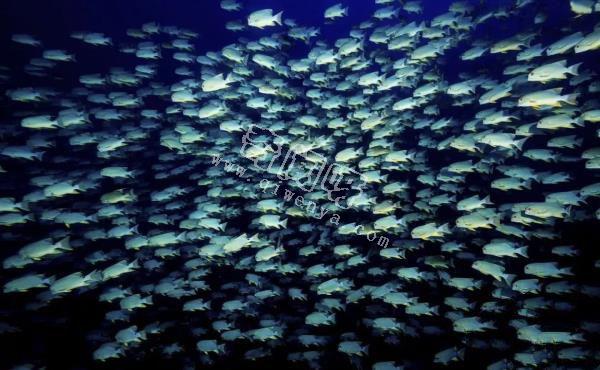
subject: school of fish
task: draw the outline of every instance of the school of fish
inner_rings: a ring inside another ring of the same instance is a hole
[[[2,235],[2,300],[23,300],[19,315],[37,316],[62,300],[93,296],[106,318],[85,339],[90,362],[109,364],[154,353],[189,369],[218,366],[234,356],[243,364],[283,356],[292,368],[329,369],[338,366],[379,370],[459,366],[484,352],[481,368],[492,370],[523,368],[590,369],[600,366],[600,315],[576,314],[600,301],[599,261],[596,246],[570,242],[566,231],[599,224],[600,211],[600,0],[559,0],[571,22],[550,32],[546,13],[538,9],[542,0],[510,0],[502,7],[457,0],[442,15],[416,21],[431,1],[374,0],[376,11],[342,38],[331,40],[321,37],[321,28],[301,26],[279,9],[247,10],[240,0],[221,0],[221,9],[240,16],[224,27],[243,36],[248,29],[263,35],[255,40],[243,37],[219,50],[198,54],[198,34],[191,30],[151,23],[127,30],[122,42],[96,30],[70,34],[82,46],[69,51],[44,41],[43,35],[13,34],[14,47],[36,49],[39,56],[28,61],[22,70],[38,83],[16,87],[10,68],[0,68],[0,84],[12,84],[1,101],[12,117],[2,122],[0,152],[0,231]],[[82,76],[69,88],[52,87],[56,68],[77,62],[78,53],[101,53],[109,47],[136,58],[138,65],[122,65]],[[350,0],[320,10],[328,28],[353,11]],[[480,30],[509,19],[528,24],[505,38]],[[0,335],[8,337],[21,329],[8,309],[0,314]],[[409,357],[401,348],[430,341],[436,350]],[[46,364],[26,358],[13,369],[39,369]],[[157,72],[167,63],[170,78]]]

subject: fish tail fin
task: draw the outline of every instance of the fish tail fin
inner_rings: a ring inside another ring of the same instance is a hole
[[[451,232],[450,227],[448,223],[444,223],[446,224],[443,224],[440,228],[441,231],[445,233],[449,233]]]
[[[277,13],[274,18],[273,21],[279,25],[282,25],[282,17],[283,11],[282,11],[278,13]]]
[[[500,214],[496,214],[492,219],[492,224],[493,226],[498,227],[502,226],[502,224],[503,216]]]
[[[439,279],[440,279],[447,282],[448,281],[449,281],[451,277],[447,272],[439,271],[438,270],[438,275]]]
[[[365,344],[362,348],[362,350],[364,353],[368,353],[370,345],[369,344]]]
[[[475,168],[478,172],[483,173],[490,174],[492,171],[492,167],[481,162],[478,162],[475,166]]]
[[[465,356],[465,348],[460,348],[462,349],[457,350],[457,356],[461,361],[464,360]]]
[[[256,242],[260,241],[258,234],[259,235],[257,232],[256,234],[255,234],[249,238],[249,242],[254,243],[258,243]]]
[[[576,333],[571,335],[571,339],[575,341],[585,341],[585,339],[583,335],[583,333]]]
[[[514,281],[517,276],[518,275],[510,274],[505,274],[503,277],[504,280],[508,286],[512,286],[513,281]]]
[[[566,98],[565,102],[571,105],[577,105],[577,98],[578,98],[580,94],[578,93],[574,93],[566,96]]]
[[[571,267],[567,267],[560,269],[561,273],[564,273],[562,274],[573,276],[574,274]]]
[[[57,276],[53,275],[49,277],[44,280],[44,281],[48,286],[52,284],[56,281],[56,277]]]
[[[88,279],[93,282],[103,281],[103,275],[101,271],[99,270],[93,270],[93,271],[89,273],[86,277],[86,280],[89,280]]]
[[[57,247],[62,250],[72,250],[72,248],[70,245],[70,236],[67,236],[56,243]]]
[[[517,141],[516,144],[517,149],[520,151],[522,151],[523,146],[528,139],[530,138],[528,137],[526,137],[522,139]]]
[[[176,240],[181,241],[185,241],[187,238],[187,234],[184,230],[184,232],[182,232],[176,236]]]
[[[568,67],[568,73],[573,74],[571,75],[578,76],[579,74],[579,70],[578,72],[579,67],[584,63],[577,63],[570,67]]]
[[[517,249],[517,254],[521,255],[523,257],[528,258],[527,247],[528,246],[524,246]]]
[[[286,228],[287,226],[288,219],[285,219],[281,224],[283,228]]]

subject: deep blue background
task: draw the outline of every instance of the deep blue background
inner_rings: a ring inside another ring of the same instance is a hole
[[[271,28],[263,30],[251,29],[236,33],[226,30],[225,22],[242,19],[245,23],[248,14],[252,11],[270,7],[276,11],[284,11],[284,18],[292,18],[301,26],[321,26],[321,37],[331,39],[346,35],[352,26],[369,18],[376,8],[373,0],[347,0],[341,2],[350,7],[349,16],[328,24],[324,23],[323,13],[326,8],[341,1],[338,0],[245,0],[243,9],[239,12],[228,12],[221,9],[218,0],[108,0],[96,1],[74,0],[43,1],[38,0],[1,0],[0,5],[0,44],[4,48],[10,44],[10,35],[16,33],[29,33],[38,36],[47,48],[62,48],[72,31],[93,31],[106,33],[117,42],[129,41],[125,34],[126,28],[136,28],[147,22],[155,21],[163,25],[172,25],[193,30],[200,34],[196,42],[197,52],[219,50],[224,46],[235,41],[241,35],[250,39],[267,35],[283,29]],[[411,17],[417,19],[430,19],[434,16],[445,12],[452,1],[446,0],[424,0],[425,14]],[[11,53],[2,57],[4,64],[7,60],[13,60]],[[24,49],[18,45],[9,49]]]

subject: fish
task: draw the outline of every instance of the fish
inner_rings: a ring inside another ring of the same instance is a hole
[[[519,98],[518,106],[523,107],[530,107],[537,109],[548,107],[558,107],[563,105],[564,103],[576,106],[578,94],[577,93],[565,95],[561,95],[562,92],[562,88],[541,90],[527,94]]]
[[[324,18],[327,19],[334,19],[342,17],[348,15],[348,11],[349,7],[345,7],[340,3],[338,3],[327,8],[324,13]]]
[[[281,12],[274,14],[272,9],[262,9],[264,10],[259,10],[252,13],[248,16],[248,25],[252,27],[263,28],[272,26],[277,25],[282,25],[282,16],[283,12]]]
[[[600,46],[600,30],[596,30],[589,34],[588,34],[575,45],[574,49],[575,53],[580,53],[598,49]]]
[[[528,81],[535,81],[545,83],[554,80],[566,79],[568,74],[575,76],[579,75],[578,74],[578,69],[581,65],[581,63],[575,64],[567,68],[567,60],[563,60],[538,67],[531,71],[528,75]]]

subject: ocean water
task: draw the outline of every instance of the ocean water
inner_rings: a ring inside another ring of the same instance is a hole
[[[599,367],[599,205],[599,35],[590,49],[579,51],[579,44],[599,34],[600,6],[594,1],[470,1],[422,0],[418,2],[238,0],[241,9],[227,12],[217,0],[179,1],[5,1],[0,2],[0,108],[0,233],[2,237],[0,285],[0,368],[14,369],[431,369],[595,368]],[[264,8],[283,13],[281,22],[258,28],[248,24],[248,16]],[[328,193],[337,177],[316,177],[315,189],[301,181],[315,163],[340,174],[337,190]],[[124,308],[123,298],[137,294],[153,300],[146,307]],[[339,2],[348,14],[332,20],[324,19],[324,11]],[[111,39],[109,45],[92,45],[80,36],[94,32]],[[305,41],[292,37],[295,26],[320,31]],[[554,54],[546,49],[571,34],[573,44]],[[484,94],[504,86],[508,91],[494,101],[481,101]],[[525,61],[517,56],[538,44],[544,50]],[[75,56],[69,62],[43,52],[58,49]],[[27,45],[13,36],[29,34],[42,45]],[[225,58],[223,49],[234,45],[241,59]],[[195,312],[185,309],[196,298],[208,304]],[[482,55],[469,60],[463,56],[474,47],[483,47]],[[559,116],[559,126],[543,126],[542,118]],[[24,121],[35,116],[48,127],[30,127]],[[491,50],[507,39],[514,45],[501,53]],[[426,44],[438,50],[425,58],[417,56]],[[355,50],[343,55],[342,43],[355,40]],[[464,200],[475,196],[481,204],[464,209]],[[373,16],[388,6],[392,14],[384,20]],[[420,14],[405,10],[407,2],[422,6]],[[402,38],[408,45],[395,51],[389,45]],[[133,196],[129,200],[109,202],[108,195]],[[233,32],[225,26],[238,20],[244,29]],[[160,50],[156,58],[144,57],[140,50]],[[16,280],[27,276],[41,279],[32,285]],[[189,50],[175,48],[175,39],[192,45]],[[414,98],[408,108],[398,108],[398,101]],[[103,111],[123,114],[114,120],[102,116]],[[111,289],[122,290],[112,300],[104,299]],[[305,71],[291,68],[300,60],[307,62]],[[338,153],[345,149],[356,151],[346,159]],[[176,52],[192,58],[188,63],[177,59]],[[289,164],[290,153],[305,161]],[[499,189],[502,178],[513,188]],[[84,84],[82,75],[98,82]],[[544,91],[543,98],[527,95]],[[377,42],[377,32],[388,34]],[[321,264],[325,273],[313,273]]]

